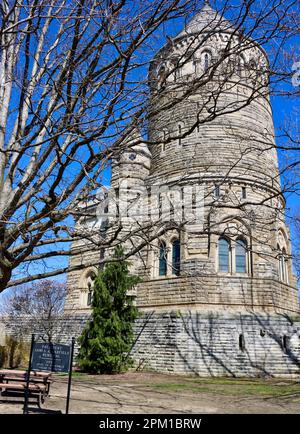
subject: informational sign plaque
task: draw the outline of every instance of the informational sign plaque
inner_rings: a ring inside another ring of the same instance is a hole
[[[60,372],[68,372],[70,363],[70,355],[71,349],[69,345],[65,345],[50,343],[34,343],[32,359],[31,368],[33,370],[39,371]]]

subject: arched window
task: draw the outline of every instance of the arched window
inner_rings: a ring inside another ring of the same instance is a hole
[[[178,60],[174,65],[175,71],[174,73],[175,81],[180,80],[182,78],[183,74],[182,66],[178,63],[180,62]]]
[[[288,283],[288,277],[287,260],[287,256],[285,248],[283,248],[280,253],[279,258],[279,277],[282,282],[287,283]],[[280,249],[278,245],[279,251]]]
[[[245,240],[243,239],[238,239],[236,242],[236,249],[235,253],[236,265],[236,272],[239,273],[246,273],[247,271],[247,244]]]
[[[159,245],[159,276],[166,276],[167,274],[167,252],[166,243],[163,241],[161,241]]]
[[[164,152],[165,152],[166,148],[167,132],[168,131],[164,130],[163,129],[162,136],[161,151]]]
[[[257,72],[258,70],[256,62],[254,59],[251,59],[248,64],[248,68],[250,76],[250,77],[252,80],[256,80],[257,76]]]
[[[204,72],[205,72],[209,69],[211,62],[211,54],[209,52],[205,51],[204,51],[201,56],[202,64]]]
[[[279,244],[277,244],[277,251],[279,252],[277,257],[278,259],[278,268],[279,280],[283,281],[282,280],[282,271],[281,256],[282,256],[281,254],[281,250]]]
[[[245,69],[245,61],[243,55],[239,55],[237,59],[237,74],[241,77],[245,76],[244,75]]]
[[[222,272],[226,272],[228,273],[230,269],[230,245],[227,239],[223,237],[219,239],[218,247],[219,263],[219,271]]]
[[[198,70],[198,60],[194,55],[193,60],[194,73],[197,74]]]
[[[159,66],[158,73],[157,72],[158,77],[157,84],[158,82],[158,87],[161,88],[164,83],[165,85],[165,81],[167,73],[165,66]]]
[[[280,256],[280,269],[281,279],[284,283],[285,279],[285,263],[284,252],[283,250]]]
[[[219,199],[220,197],[220,186],[216,185],[214,189],[214,195],[215,199]]]
[[[177,275],[177,277],[180,273],[180,241],[177,239],[172,242],[172,274]]]
[[[250,69],[255,70],[257,69],[256,61],[253,59],[252,58],[249,62],[249,64],[248,64]]]
[[[87,278],[87,290],[88,288],[87,297],[87,306],[91,306],[93,301],[93,295],[94,281],[96,276],[94,274],[90,274]]]

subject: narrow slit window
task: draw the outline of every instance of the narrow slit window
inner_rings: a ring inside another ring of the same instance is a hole
[[[282,340],[282,348],[285,354],[286,353],[287,353],[289,349],[289,337],[287,335],[283,335]]]
[[[179,135],[178,143],[180,147],[182,144],[182,137],[181,139],[182,131],[182,127],[179,123],[178,128],[178,137]]]
[[[159,194],[158,202],[159,201],[158,207],[159,209],[158,208],[159,218],[163,217],[162,216],[162,196],[163,195]]]
[[[216,199],[220,198],[220,186],[216,185],[214,189],[214,196]]]
[[[166,143],[167,135],[166,131],[163,131],[163,141],[161,147],[161,151],[164,152],[165,152],[166,148]]]
[[[209,68],[210,64],[210,57],[209,53],[205,52],[207,53],[204,53],[203,60],[204,71],[206,72]]]
[[[197,60],[196,58],[193,59],[194,72],[196,75],[198,71]]]
[[[278,245],[277,247],[280,251],[279,258],[279,279],[284,283],[288,283],[288,263],[287,256],[285,248],[284,247],[281,251]]]
[[[174,197],[173,193],[170,193],[169,197],[170,213],[170,219],[173,220],[174,220]]]
[[[92,304],[92,297],[93,299],[92,295],[93,296],[91,283],[89,281],[88,286],[87,302],[87,306],[91,306]]]
[[[245,341],[244,336],[245,335],[241,334],[239,336],[239,347],[240,351],[244,352],[245,350]]]
[[[242,199],[246,199],[247,195],[246,191],[246,187],[242,187]]]
[[[195,211],[197,206],[196,195],[196,193],[192,193],[192,210]]]
[[[148,218],[151,218],[151,208],[152,210],[151,204],[152,206],[151,197],[151,188],[147,187],[147,198]]]
[[[93,300],[93,295],[94,281],[96,276],[94,275],[90,275],[87,280],[87,290],[88,288],[87,297],[87,305],[88,307],[92,306]]]
[[[175,71],[175,82],[180,79],[182,78],[182,67],[178,65],[174,67],[176,68]]]
[[[181,212],[182,218],[183,220],[185,215],[184,200],[184,189],[182,186],[181,191]]]
[[[172,244],[172,274],[178,276],[180,272],[180,242],[179,240],[175,240]]]

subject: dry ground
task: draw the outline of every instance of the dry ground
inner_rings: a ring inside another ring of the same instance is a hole
[[[126,374],[110,376],[98,376],[75,373],[73,378],[70,408],[70,413],[124,414],[145,413],[177,413],[181,414],[198,413],[300,413],[300,380],[267,379],[252,379],[210,378],[188,377],[150,373],[131,372]],[[55,381],[51,388],[51,394],[42,407],[42,412],[49,412],[64,411],[67,386],[67,376],[55,376]],[[22,401],[15,397],[3,397],[0,401],[0,413],[22,413]],[[35,400],[31,399],[30,409],[36,412],[38,408]]]

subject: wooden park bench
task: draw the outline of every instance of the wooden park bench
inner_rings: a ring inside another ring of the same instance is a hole
[[[29,393],[38,397],[38,404],[40,407],[41,403],[44,403],[46,394],[46,386],[42,384],[34,384],[30,383],[28,387]],[[0,396],[2,396],[2,392],[9,390],[14,391],[20,391],[25,393],[26,387],[26,383],[20,383],[15,382],[11,383],[0,383]]]
[[[20,391],[25,393],[26,387],[27,371],[11,370],[0,370],[0,395],[2,395],[2,392],[10,390],[19,392]],[[51,373],[43,372],[31,371],[30,375],[29,386],[28,390],[31,395],[36,395],[38,398],[38,404],[44,403],[45,397],[49,395],[50,387],[52,381],[51,378]]]

